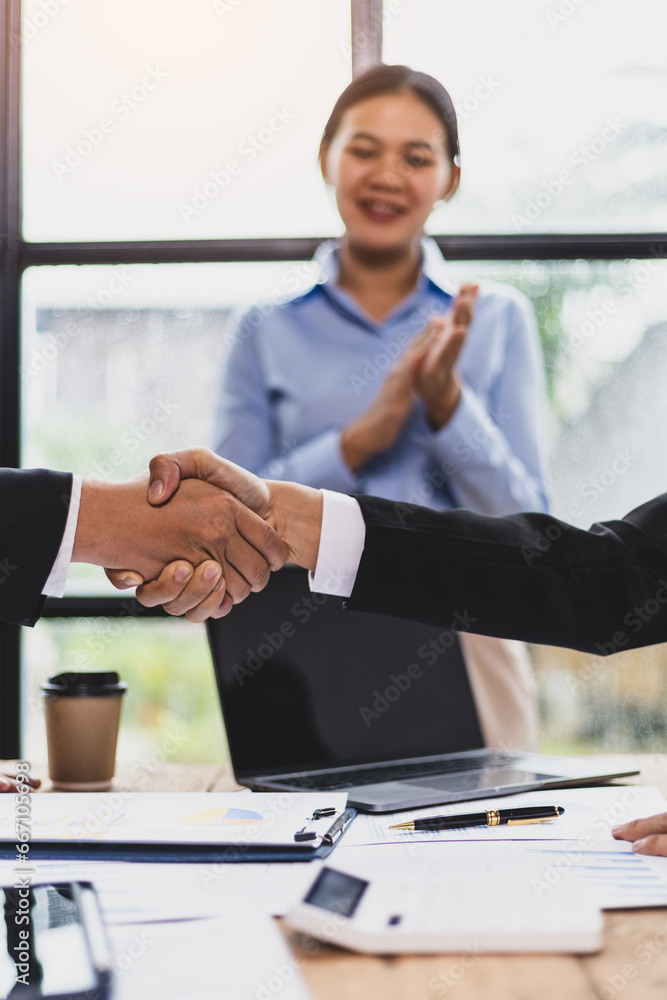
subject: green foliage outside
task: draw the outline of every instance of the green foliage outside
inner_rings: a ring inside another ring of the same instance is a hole
[[[218,763],[229,759],[205,629],[183,620],[157,619],[143,622],[132,618],[81,618],[73,620],[58,619],[41,621],[35,629],[39,643],[39,663],[28,642],[26,651],[29,673],[34,687],[33,694],[39,701],[39,683],[50,673],[71,670],[117,670],[129,687],[124,699],[118,759],[127,763],[150,757],[155,751],[163,751],[171,762]],[[43,736],[38,713],[27,736],[37,760],[41,756],[39,748]]]

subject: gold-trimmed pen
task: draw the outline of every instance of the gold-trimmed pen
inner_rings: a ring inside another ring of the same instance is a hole
[[[409,832],[424,830],[439,830],[460,828],[474,826],[485,826],[489,827],[501,825],[515,826],[552,821],[556,819],[564,813],[564,808],[559,806],[535,806],[503,810],[491,809],[478,813],[449,816],[440,816],[414,820],[389,826],[389,830],[403,830]]]

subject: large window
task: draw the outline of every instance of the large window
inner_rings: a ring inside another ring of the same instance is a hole
[[[662,0],[592,0],[564,5],[553,0],[362,0],[315,3],[304,0],[88,0],[84,3],[2,0],[5,29],[3,223],[3,464],[49,465],[109,479],[133,476],[156,451],[210,440],[215,393],[235,315],[252,300],[292,294],[309,276],[308,261],[318,241],[340,232],[340,222],[316,167],[319,136],[334,99],[355,72],[378,61],[407,63],[441,78],[452,94],[459,114],[463,173],[460,193],[434,213],[428,225],[451,261],[451,276],[508,282],[528,294],[536,310],[548,374],[553,512],[579,525],[621,514],[664,489],[667,298],[666,272],[667,74],[664,68]],[[170,727],[185,733],[179,759],[218,760],[225,752],[203,628],[154,618],[112,590],[97,569],[74,567],[64,602],[51,602],[45,619],[19,643],[18,629],[2,627],[5,687],[2,754],[18,751],[19,656],[23,661],[24,752],[43,758],[42,726],[37,707],[37,682],[84,650],[92,666],[119,666],[132,684],[120,753],[127,760],[163,742]],[[661,746],[667,709],[665,650],[659,647],[602,661],[561,650],[534,649],[546,750]]]
[[[344,2],[320,4],[307,0],[244,0],[234,3],[193,0],[90,0],[78,5],[63,5],[45,25],[42,0],[23,3],[23,228],[26,239],[37,241],[172,239],[322,235],[336,226],[336,217],[325,196],[315,168],[318,140],[330,106],[351,77],[349,6]]]

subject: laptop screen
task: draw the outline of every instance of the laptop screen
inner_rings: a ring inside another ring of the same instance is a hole
[[[341,766],[408,759],[480,748],[483,744],[475,706],[457,635],[454,631],[362,612],[345,611],[339,598],[311,593],[305,571],[290,567],[273,574],[267,588],[234,608],[226,618],[209,622],[209,636],[233,766],[238,779],[269,776]]]

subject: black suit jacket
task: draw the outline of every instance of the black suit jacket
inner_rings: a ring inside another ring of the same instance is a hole
[[[40,614],[44,603],[42,591],[57,556],[66,524],[72,488],[72,474],[42,470],[0,469],[0,620],[23,625],[34,625]]]
[[[357,496],[366,524],[366,543],[352,595],[346,603],[349,608],[383,613],[494,636],[569,647],[600,654],[667,641],[667,494],[663,494],[619,520],[594,525],[584,532],[544,514],[519,514],[508,517],[488,517],[461,510],[442,512],[370,497]]]

